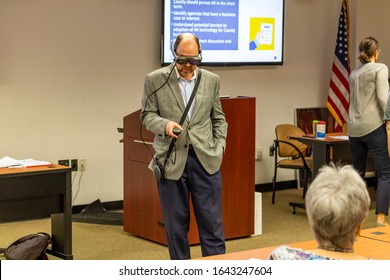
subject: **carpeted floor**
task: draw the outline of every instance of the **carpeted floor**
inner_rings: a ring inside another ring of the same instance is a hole
[[[73,250],[74,258],[78,260],[165,260],[169,259],[168,251],[166,246],[137,237],[123,231],[122,225],[112,225],[96,224],[73,221]],[[245,237],[232,240],[227,240],[226,244],[227,248],[227,252],[232,252],[277,245],[313,239],[304,209],[297,209],[296,215],[292,215],[291,208],[288,204],[289,201],[302,201],[302,191],[293,189],[289,190],[278,191],[276,195],[276,203],[271,205],[271,193],[263,193],[262,198],[262,235]],[[0,224],[0,247],[5,247],[21,236],[41,231],[50,232],[50,219],[7,223]],[[363,227],[368,228],[375,227],[376,223],[375,208],[375,201],[373,200],[368,217]],[[191,247],[192,258],[196,258],[201,257],[200,246],[196,245]],[[369,188],[371,196],[374,199],[374,192],[372,188]],[[48,259],[58,259],[50,255]]]

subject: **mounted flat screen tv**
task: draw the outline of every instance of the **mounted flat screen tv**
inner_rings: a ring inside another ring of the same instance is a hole
[[[167,65],[173,61],[172,44],[178,34],[187,32],[196,34],[200,40],[202,48],[202,65],[218,66],[241,65],[283,65],[284,9],[284,0],[163,0],[163,15],[161,51],[161,65]]]

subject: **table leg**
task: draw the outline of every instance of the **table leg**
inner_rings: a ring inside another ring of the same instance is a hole
[[[69,260],[73,259],[72,250],[72,225],[71,216],[63,213],[57,214],[51,214],[51,220],[52,226],[51,224],[52,240],[53,243],[51,249],[47,252],[58,257]]]
[[[314,179],[316,175],[317,175],[320,168],[329,161],[329,151],[328,147],[329,146],[324,143],[316,141],[312,142],[312,147],[313,163],[312,178]]]
[[[72,207],[71,177],[71,172],[65,173],[64,182],[66,188],[65,193],[62,197],[63,209],[63,213],[57,213],[51,215],[51,224],[52,240],[53,242],[51,250],[48,252],[54,255],[67,260],[73,259],[72,250],[72,212],[71,205]]]

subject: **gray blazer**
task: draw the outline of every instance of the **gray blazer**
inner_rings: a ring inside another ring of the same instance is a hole
[[[181,177],[187,160],[189,144],[193,144],[192,145],[198,158],[202,165],[209,174],[213,174],[219,171],[226,144],[227,129],[228,125],[221,107],[219,92],[220,87],[219,76],[204,69],[196,68],[203,73],[195,98],[195,106],[190,120],[186,119],[182,125],[183,129],[177,140],[174,148],[167,165],[164,170],[166,179],[177,180]],[[174,121],[179,123],[185,109],[184,102],[181,93],[176,72],[173,68],[174,64],[154,71],[150,73],[145,77],[144,88],[144,94],[142,100],[141,120],[146,129],[155,134],[153,146],[156,153],[159,157],[163,157],[168,151],[172,138],[165,135],[165,128],[168,121]],[[166,82],[168,83],[160,89],[154,94],[150,94]],[[151,169],[153,160],[148,167]],[[173,70],[171,75],[168,80],[169,73]]]

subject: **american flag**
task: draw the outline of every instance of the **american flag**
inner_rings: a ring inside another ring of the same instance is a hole
[[[343,124],[347,122],[349,106],[349,89],[348,78],[350,73],[349,44],[349,25],[348,4],[348,0],[343,0],[339,19],[339,23],[336,44],[335,53],[332,68],[332,73],[330,81],[330,86],[328,95],[327,106],[330,112],[336,120],[336,124],[335,131],[340,131]]]

